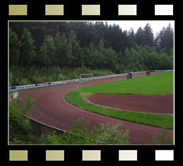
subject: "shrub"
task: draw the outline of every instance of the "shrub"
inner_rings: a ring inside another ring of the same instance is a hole
[[[15,98],[17,99],[13,99],[10,103],[9,108],[9,130],[11,135],[11,132],[15,132],[16,134],[16,132],[25,134],[26,132],[27,134],[30,129],[30,125],[28,120],[25,116],[25,115],[20,112],[19,107],[20,98]]]
[[[52,76],[48,76],[50,77],[47,77],[46,81],[47,79],[47,82],[52,82],[53,80]]]
[[[44,74],[42,77],[42,81],[45,82],[47,81],[47,78]]]
[[[12,85],[13,81],[13,76],[12,72],[9,72],[9,87]]]
[[[106,70],[105,71],[101,70],[93,70],[91,71],[94,77],[95,76],[102,76],[115,74],[113,72]]]
[[[79,118],[73,125],[73,126],[72,130],[66,130],[63,134],[59,135],[54,132],[50,135],[47,136],[48,142],[50,142],[52,144],[96,144],[98,135],[99,133],[99,128],[98,130],[95,126],[91,132],[89,132],[89,122],[86,122],[82,123],[83,119],[84,118]],[[44,136],[42,134],[42,140]]]
[[[121,128],[123,124],[118,122],[118,123],[109,122],[104,124],[102,122],[101,125],[101,131],[102,131],[98,138],[100,144],[127,144],[131,143],[129,141],[129,130],[126,130],[124,133],[123,130],[120,130],[120,126]]]
[[[154,144],[173,144],[173,139],[172,132],[169,131],[163,128],[162,129],[162,133],[161,134],[157,134],[157,133],[152,137],[153,143]]]
[[[49,135],[41,135],[41,140],[50,144],[129,144],[129,130],[127,130],[124,132],[118,128],[122,126],[122,123],[118,123],[114,124],[113,122],[104,124],[102,123],[100,124],[100,128],[96,128],[96,126],[93,127],[91,131],[89,131],[90,125],[88,121],[87,122],[83,122],[83,118],[79,118],[73,125],[73,126],[72,130],[67,130],[62,134],[58,135],[55,131],[51,134]]]
[[[32,83],[42,83],[43,81],[41,77],[39,76],[33,76],[32,79]]]
[[[9,144],[31,144],[30,140],[29,142],[28,142],[20,140],[16,138],[13,138],[10,142],[9,140]]]
[[[59,75],[58,73],[57,79],[58,81],[63,80],[64,80],[64,77],[62,73],[60,73]]]
[[[27,78],[23,78],[19,81],[19,85],[27,85],[32,83],[27,79]]]
[[[31,131],[31,126],[28,118],[26,117],[32,112],[32,108],[36,103],[35,99],[32,98],[33,93],[30,93],[28,97],[27,96],[27,100],[23,101],[21,105],[20,104],[20,100],[22,100],[18,97],[9,102],[9,129],[10,135],[14,133],[19,133],[26,134]]]
[[[57,74],[56,73],[52,73],[51,76],[52,76],[52,80],[50,81],[56,81],[57,79]]]

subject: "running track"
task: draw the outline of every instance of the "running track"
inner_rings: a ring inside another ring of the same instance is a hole
[[[86,111],[71,104],[66,101],[65,97],[66,93],[72,90],[77,88],[77,86],[81,87],[101,83],[119,80],[126,79],[126,76],[122,77],[119,77],[93,81],[83,83],[79,83],[55,86],[51,87],[39,88],[39,89],[19,91],[19,95],[23,100],[27,97],[30,92],[34,91],[33,97],[37,99],[38,105],[34,106],[33,111],[31,115],[32,118],[38,121],[46,124],[63,130],[68,129],[72,129],[72,125],[78,118],[83,117],[85,121],[89,121],[91,128],[94,126],[100,127],[99,123],[111,122],[111,121],[115,122],[118,121],[114,118],[109,117]],[[129,129],[130,133],[130,144],[152,144],[152,136],[156,133],[161,133],[161,129],[156,127],[149,126],[135,123],[122,120],[117,120],[123,123],[123,130]],[[133,77],[141,76],[145,76],[145,74],[140,74],[136,75],[133,75]]]
[[[155,95],[132,95],[110,94],[94,94],[87,97],[87,99],[88,101],[102,106],[106,106],[111,108],[115,108],[123,110],[127,110],[139,112],[156,113],[169,114],[173,114],[173,94]]]

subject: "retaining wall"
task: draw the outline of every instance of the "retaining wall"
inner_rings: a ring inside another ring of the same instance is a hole
[[[66,131],[50,126],[45,124],[41,122],[39,122],[29,117],[29,120],[33,129],[35,133],[36,134],[40,136],[42,134],[52,134],[54,130],[55,132],[56,130],[56,134],[61,134]]]

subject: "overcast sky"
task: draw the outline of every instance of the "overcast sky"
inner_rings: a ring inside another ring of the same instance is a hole
[[[121,27],[122,31],[127,30],[127,31],[131,29],[131,27],[132,29],[133,27],[135,34],[140,26],[143,29],[148,22],[150,24],[154,34],[155,36],[158,31],[159,34],[160,29],[161,31],[164,26],[166,28],[168,25],[170,23],[174,31],[174,21],[166,21],[168,20],[164,21],[160,20],[146,21],[132,21],[134,20],[126,21],[116,20],[114,21],[105,21],[103,22],[108,22],[108,24],[112,24],[113,25],[114,23],[119,25]]]

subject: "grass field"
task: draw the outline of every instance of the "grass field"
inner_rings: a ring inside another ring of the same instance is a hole
[[[132,79],[128,79],[106,83],[89,86],[81,88],[71,91],[70,92],[66,94],[66,99],[71,103],[86,110],[113,117],[138,123],[150,125],[159,127],[163,127],[171,129],[173,129],[173,115],[160,114],[150,113],[135,112],[124,110],[113,109],[95,105],[87,102],[85,98],[89,95],[97,93],[101,93],[122,94],[138,94],[155,95],[159,95],[167,93],[173,93],[173,73],[171,72],[169,73],[163,73],[151,75],[147,77],[137,77]]]
[[[134,94],[161,95],[165,93],[173,93],[173,73],[171,72],[167,73],[162,73],[151,75],[147,77],[137,77],[132,79],[128,79],[117,81],[106,83],[89,86],[81,88],[80,91],[85,92],[89,92],[94,94],[98,93],[99,94],[100,93],[105,94],[103,93],[112,94]]]

